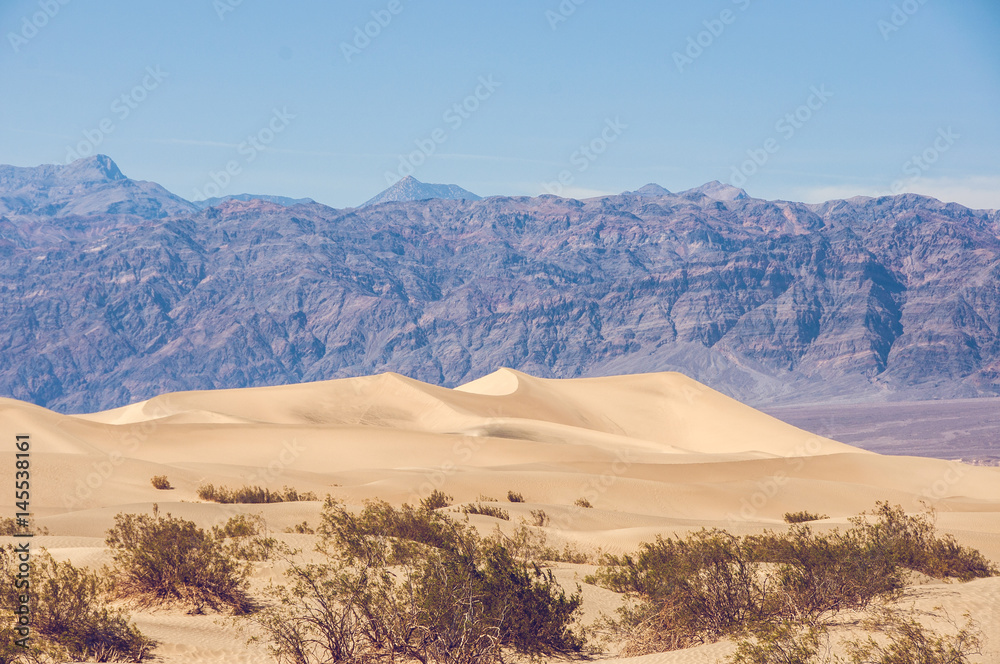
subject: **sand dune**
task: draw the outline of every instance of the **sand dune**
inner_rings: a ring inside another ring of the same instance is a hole
[[[482,529],[511,528],[533,509],[543,508],[550,517],[549,538],[591,551],[624,552],[658,535],[718,526],[742,533],[783,527],[782,514],[804,509],[829,515],[817,528],[833,528],[880,500],[889,500],[915,512],[924,500],[938,510],[939,527],[1000,561],[1000,470],[919,457],[886,457],[802,431],[748,407],[679,374],[668,373],[553,381],[503,369],[456,389],[440,388],[393,374],[277,387],[168,394],[107,412],[67,416],[9,399],[0,399],[0,424],[5,432],[31,434],[34,510],[52,534],[35,540],[58,556],[91,566],[108,562],[102,537],[119,511],[150,511],[154,505],[207,527],[237,513],[261,513],[275,532],[305,520],[315,523],[321,506],[316,502],[231,506],[201,502],[195,493],[201,484],[284,486],[336,496],[354,507],[375,496],[394,503],[415,502],[435,488],[453,495],[456,502],[472,502],[484,494],[503,500],[510,489],[524,494],[525,503],[501,505],[513,516],[510,523],[476,515],[469,520]],[[165,610],[138,613],[139,627],[161,641],[160,661],[270,661],[263,649],[250,647],[212,618]],[[989,581],[949,586],[938,599],[975,609],[1000,644],[1000,584]],[[654,662],[711,662],[729,652],[725,643],[640,660]],[[614,606],[615,594],[587,585],[585,613],[589,619]],[[175,489],[161,492],[150,485],[152,475],[167,475]],[[0,456],[0,476],[13,478],[13,454]],[[569,564],[557,569],[561,579],[582,578],[583,571]],[[981,662],[1000,662],[995,644]],[[578,498],[587,498],[593,509],[575,507]],[[277,573],[262,567],[261,581]]]

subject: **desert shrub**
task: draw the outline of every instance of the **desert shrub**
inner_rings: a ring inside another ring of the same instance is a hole
[[[507,496],[508,501],[514,503],[520,503],[525,501],[521,493],[512,491],[514,490],[509,490]]]
[[[428,496],[421,500],[420,505],[422,509],[429,510],[434,510],[450,506],[453,499],[453,497],[435,489]]]
[[[232,549],[227,546],[217,531],[206,532],[190,521],[161,514],[155,504],[153,514],[116,514],[114,527],[108,531],[106,541],[115,562],[116,590],[120,595],[134,597],[146,603],[180,601],[201,612],[205,606],[215,609],[229,607],[236,613],[245,613],[252,608],[246,591],[250,565],[238,560]]]
[[[967,664],[970,656],[981,654],[981,635],[975,623],[969,621],[954,634],[941,634],[931,630],[913,618],[888,609],[867,620],[862,624],[869,632],[876,631],[883,633],[884,638],[877,641],[870,636],[864,640],[856,639],[847,643],[848,664],[894,664],[903,662],[925,664]]]
[[[867,637],[842,640],[839,647],[847,656],[831,655],[830,637],[826,626],[805,626],[791,622],[764,626],[739,640],[737,650],[729,661],[733,664],[966,664],[971,656],[980,654],[981,632],[972,621],[950,634],[938,633],[892,607],[884,607],[875,614],[861,621],[861,625],[868,633]],[[873,633],[880,635],[878,639],[872,637]]]
[[[579,498],[574,501],[574,505],[578,507],[585,508],[591,508],[593,507],[589,500],[585,498]]]
[[[26,662],[53,659],[58,661],[81,660],[104,662],[120,661],[140,662],[148,655],[154,643],[137,630],[126,611],[109,607],[108,585],[97,573],[76,567],[67,562],[57,562],[45,550],[32,552],[30,579],[31,648],[25,649],[15,645],[12,640],[19,638],[13,630],[13,609],[4,609],[0,616],[0,662]],[[14,588],[16,572],[11,548],[6,548],[0,555],[0,606],[19,607],[18,594],[25,591]]]
[[[314,492],[299,492],[295,489],[286,486],[280,491],[275,491],[257,486],[246,486],[236,489],[230,489],[226,487],[215,487],[212,483],[198,487],[197,494],[201,499],[224,504],[254,504],[303,501],[314,501],[319,499]]]
[[[158,475],[151,478],[151,483],[153,487],[159,490],[169,490],[174,489],[165,475]]]
[[[851,519],[852,531],[869,548],[881,550],[897,565],[920,572],[936,578],[954,577],[963,581],[995,575],[999,571],[980,552],[957,544],[952,536],[937,537],[935,526],[935,512],[930,511],[915,515],[907,515],[899,505],[893,507],[887,502],[877,502],[869,520],[866,513]]]
[[[532,519],[533,525],[540,527],[546,526],[549,522],[549,518],[545,511],[541,509],[531,510],[530,512]]]
[[[815,623],[843,609],[866,609],[876,600],[891,600],[899,595],[904,585],[904,569],[911,569],[942,578],[950,575],[963,580],[996,573],[995,568],[977,551],[961,547],[950,536],[938,537],[934,530],[932,514],[907,516],[900,507],[878,502],[874,513],[853,518],[851,529],[818,535],[805,524],[794,524],[786,532],[736,538],[722,531],[702,531],[679,540],[658,538],[654,543],[645,543],[634,556],[603,556],[601,568],[587,580],[630,595],[638,601],[624,609],[612,627],[621,631],[630,641],[630,654],[685,647],[749,629],[776,629],[786,621]],[[787,640],[788,633],[777,631],[770,636]]]
[[[2,517],[0,520],[0,536],[13,536],[27,532],[30,532],[35,535],[49,535],[49,529],[35,525],[33,520],[29,520],[27,529],[14,518],[8,517]]]
[[[791,524],[801,523],[829,518],[828,515],[823,515],[807,512],[809,511],[801,511],[797,512],[788,512],[784,514],[783,518],[786,523]]]
[[[475,503],[468,505],[463,505],[460,511],[464,514],[482,515],[504,520],[510,520],[509,513],[504,509],[490,505],[486,505],[479,503]]]
[[[322,564],[301,565],[293,561],[287,573],[289,583],[268,588],[275,605],[253,616],[278,662],[310,663],[333,661],[414,660],[463,663],[498,662],[504,650],[530,655],[549,655],[577,652],[583,643],[571,627],[580,603],[580,593],[567,597],[550,574],[518,560],[499,542],[479,539],[474,530],[441,514],[405,506],[398,510],[380,502],[370,502],[358,516],[350,513],[340,504],[328,498],[323,510],[319,550],[328,556]]]
[[[270,559],[274,550],[278,544],[277,540],[269,536],[269,531],[263,518],[259,515],[238,515],[231,517],[223,526],[213,526],[212,535],[218,540],[227,540],[228,550],[233,556],[242,560],[253,561],[264,561]]]
[[[544,531],[537,530],[522,524],[510,536],[503,533],[498,526],[490,538],[504,546],[515,559],[525,564],[533,562],[567,562],[581,564],[589,561],[589,557],[575,548],[572,544],[566,543],[561,551],[549,545]]]
[[[288,533],[303,534],[315,534],[315,530],[309,526],[307,520],[289,527],[285,528],[284,532]]]
[[[495,498],[490,497],[483,494],[480,494],[480,495],[477,500],[480,502],[497,502],[499,501]]]
[[[635,557],[606,555],[597,573],[586,580],[638,596],[639,602],[620,611],[620,620],[616,626],[630,642],[628,656],[681,648],[711,641],[772,619],[781,612],[777,602],[767,592],[767,585],[758,563],[754,562],[740,539],[720,530],[702,530],[683,539],[661,538],[643,545]]]

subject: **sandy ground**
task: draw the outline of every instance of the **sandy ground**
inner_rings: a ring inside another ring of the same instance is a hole
[[[509,489],[524,494],[525,503],[504,503],[512,522],[472,516],[472,522],[484,531],[512,527],[519,517],[541,507],[552,519],[546,531],[552,544],[570,542],[583,551],[626,552],[660,534],[682,533],[704,527],[726,528],[739,534],[783,527],[782,514],[803,509],[830,515],[818,528],[845,525],[847,518],[885,499],[916,512],[924,500],[939,510],[938,527],[1000,561],[1000,470],[917,456],[885,456],[809,433],[732,400],[677,373],[546,381],[507,369],[452,390],[429,385],[393,374],[270,388],[174,393],[103,413],[65,416],[18,401],[0,398],[0,431],[11,441],[16,434],[30,434],[33,510],[51,534],[34,539],[60,558],[99,566],[109,560],[102,539],[118,512],[149,512],[154,504],[207,528],[236,513],[261,513],[275,533],[304,520],[316,525],[321,504],[313,502],[237,506],[210,505],[196,498],[200,484],[292,486],[359,506],[372,497],[414,504],[435,488],[470,503],[483,494],[504,500]],[[157,662],[273,662],[261,646],[250,646],[222,615],[188,615],[177,608],[135,613],[137,625],[158,642]],[[1000,578],[963,584],[931,583],[912,588],[906,601],[922,611],[971,612],[991,638],[978,661],[1000,664]],[[559,564],[556,576],[570,588],[581,582],[586,623],[618,607],[617,594],[582,583],[591,566]],[[733,651],[726,642],[628,661],[714,663]],[[253,581],[258,586],[281,576],[273,562],[260,564]],[[14,453],[0,455],[0,478],[13,482]],[[175,488],[169,491],[154,490],[149,478],[165,474]],[[13,513],[12,491],[4,491],[0,509]],[[309,546],[309,536],[286,535],[297,546]],[[594,505],[589,510],[573,506],[580,497]]]

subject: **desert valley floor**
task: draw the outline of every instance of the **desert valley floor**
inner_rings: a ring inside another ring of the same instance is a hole
[[[938,528],[1000,562],[1000,469],[925,457],[882,455],[798,429],[673,372],[563,381],[537,378],[503,369],[455,389],[440,388],[393,374],[278,387],[175,393],[105,412],[67,416],[11,399],[0,399],[0,427],[8,437],[24,432],[32,438],[33,509],[50,535],[35,537],[35,544],[77,564],[100,566],[110,560],[103,538],[118,512],[150,512],[153,506],[208,527],[238,512],[261,514],[279,538],[303,548],[311,547],[312,536],[282,533],[303,519],[315,525],[321,505],[316,502],[224,506],[199,500],[195,491],[201,484],[283,486],[335,496],[355,508],[371,497],[412,505],[436,488],[452,495],[457,505],[485,494],[502,499],[510,489],[524,495],[525,503],[503,503],[512,521],[470,515],[470,522],[486,534],[497,526],[512,529],[534,509],[544,509],[552,520],[545,530],[551,543],[573,542],[581,551],[623,553],[657,536],[715,527],[739,534],[784,528],[783,513],[804,510],[828,515],[816,528],[844,527],[848,519],[883,499],[917,512],[926,500],[938,510]],[[136,611],[139,629],[159,642],[155,654],[160,662],[270,662],[271,658],[216,615],[189,615],[179,608]],[[908,589],[905,602],[927,612],[945,610],[955,618],[969,611],[989,637],[979,662],[1000,663],[1000,577],[961,583],[928,582]],[[619,595],[582,582],[594,566],[558,563],[554,571],[565,587],[583,586],[585,623],[617,608]],[[630,660],[656,662],[716,662],[734,648],[724,641],[697,648]],[[282,577],[276,563],[259,563],[253,582],[259,586]],[[0,455],[0,477],[13,477],[13,454]],[[153,475],[166,475],[175,489],[161,492],[149,483]],[[915,432],[912,452],[927,454],[927,436]],[[897,430],[894,444],[879,449],[897,451],[907,449]],[[997,408],[996,399],[965,405]],[[590,500],[591,510],[574,506],[579,498]],[[810,420],[821,431],[823,414]]]

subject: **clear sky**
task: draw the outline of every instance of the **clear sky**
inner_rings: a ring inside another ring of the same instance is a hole
[[[1,0],[0,5],[0,162],[24,166],[64,162],[76,154],[108,153],[131,178],[156,181],[185,198],[246,192],[311,198],[336,207],[357,206],[403,173],[431,183],[455,183],[481,195],[558,193],[576,197],[629,190],[654,181],[675,192],[716,179],[742,185],[752,196],[810,201],[912,190],[975,207],[1000,208],[1000,3],[995,0],[615,0],[370,0],[362,1],[174,0],[163,2],[124,0]]]

